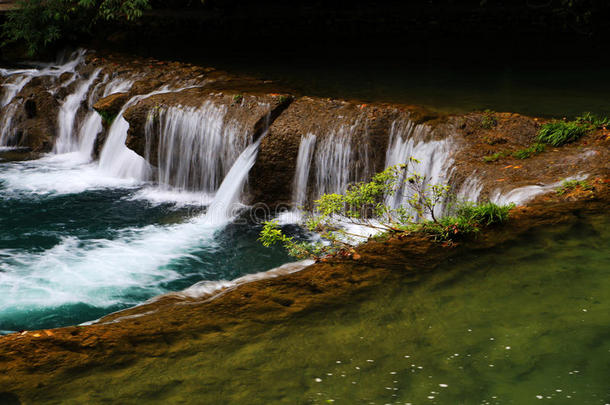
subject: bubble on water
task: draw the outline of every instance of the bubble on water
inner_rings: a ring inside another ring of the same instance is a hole
[[[436,397],[432,396],[429,396],[426,398],[430,399],[434,399]]]
[[[395,371],[390,372],[391,375],[394,375],[398,373]]]
[[[505,348],[506,350],[510,350],[512,348],[510,346],[506,346]]]
[[[322,382],[322,379],[320,378],[315,378],[315,381],[319,383],[320,382]]]
[[[536,395],[536,398],[539,399],[543,399],[543,396],[541,395]]]
[[[440,387],[445,388],[449,386],[446,384],[439,384]]]
[[[367,360],[366,361],[371,363],[375,361],[371,359],[369,359]]]
[[[341,364],[341,361],[339,360],[336,361],[337,364]]]

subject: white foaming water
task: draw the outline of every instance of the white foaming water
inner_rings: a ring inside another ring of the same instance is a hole
[[[81,145],[79,140],[74,136],[75,122],[76,116],[91,86],[98,76],[102,69],[96,69],[88,79],[82,81],[77,87],[74,93],[70,94],[62,104],[58,116],[58,125],[59,133],[53,151],[55,153],[67,153],[79,150]]]
[[[492,193],[490,197],[490,201],[499,205],[505,205],[509,204],[522,205],[537,196],[555,190],[562,185],[563,181],[574,180],[585,180],[589,175],[576,175],[578,176],[568,177],[560,181],[550,184],[546,184],[530,185],[516,188],[507,192],[502,192],[501,190],[497,190]]]
[[[307,197],[309,173],[316,141],[316,136],[310,133],[308,133],[301,138],[297,160],[295,174],[293,182],[292,198],[293,208],[299,210],[303,208],[307,202]]]
[[[161,285],[181,277],[172,264],[176,260],[193,257],[189,252],[198,246],[213,246],[213,227],[205,227],[199,220],[170,226],[149,226],[138,229],[126,229],[120,232],[120,236],[112,240],[82,240],[72,237],[65,238],[57,245],[40,253],[33,253],[14,250],[2,250],[0,254],[9,258],[0,263],[0,314],[35,309],[61,306],[67,304],[84,303],[98,307],[107,307],[118,304],[129,305],[138,303],[138,296],[150,296],[167,292]],[[131,302],[129,295],[136,295]]]
[[[23,198],[29,195],[59,195],[80,193],[87,190],[119,187],[126,188],[137,186],[141,183],[130,179],[122,179],[110,176],[98,169],[97,164],[89,163],[89,157],[77,152],[58,155],[49,155],[36,160],[19,162],[5,163],[0,173],[0,181],[4,184],[5,188],[2,192],[5,197]]]
[[[409,120],[399,122],[394,122],[391,129],[389,144],[386,156],[386,168],[401,164],[408,164],[409,171],[423,176],[423,186],[446,183],[448,178],[447,172],[452,164],[451,153],[452,141],[448,138],[437,140],[425,140],[430,130],[424,125],[417,125]],[[414,191],[404,185],[393,195],[387,197],[386,202],[393,209],[408,205],[407,201],[413,196]],[[410,161],[410,158],[418,159],[419,163]],[[404,176],[399,179],[403,183]],[[443,207],[438,207],[440,212]]]
[[[249,171],[255,162],[259,141],[247,147],[238,158],[222,183],[207,213],[184,223],[166,226],[153,225],[137,229],[123,229],[115,239],[81,240],[69,236],[52,248],[39,253],[26,252],[18,250],[0,250],[0,256],[10,258],[0,263],[0,314],[13,314],[25,311],[78,303],[83,303],[97,307],[108,307],[119,304],[124,305],[136,304],[142,295],[150,296],[165,293],[162,284],[180,278],[178,260],[195,257],[190,253],[199,246],[214,247],[215,243],[213,237],[214,232],[231,220]],[[11,188],[16,181],[40,193],[52,183],[61,184],[66,178],[53,178],[53,171],[41,170],[42,162],[60,164],[73,164],[74,160],[65,154],[52,156],[40,160],[17,166],[14,171],[4,170],[1,178]],[[71,173],[65,167],[57,172],[62,176]],[[99,171],[90,165],[96,176],[99,180]],[[83,166],[78,166],[79,174],[83,174]],[[28,177],[28,164],[33,172]],[[72,182],[71,191],[76,190]],[[129,296],[135,296],[132,303]],[[92,185],[85,184],[85,189]],[[67,178],[80,177],[72,175]]]
[[[223,294],[236,288],[241,285],[253,282],[260,280],[274,278],[298,272],[315,263],[313,260],[303,260],[303,261],[288,263],[273,269],[240,277],[234,280],[204,281],[197,283],[183,291],[170,293],[164,296],[170,296],[181,298],[189,298],[198,299],[203,297],[210,296],[210,300],[214,299]],[[153,302],[163,297],[162,295],[150,301]]]
[[[251,138],[238,122],[226,119],[227,108],[223,105],[217,105],[207,100],[200,108],[175,107],[163,108],[148,115],[145,129],[147,142],[146,153],[148,161],[153,141],[158,140],[157,154],[158,180],[161,189],[195,190],[210,194],[215,191],[239,155],[250,142]]]

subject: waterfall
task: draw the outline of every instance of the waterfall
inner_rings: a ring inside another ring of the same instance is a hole
[[[128,92],[131,88],[135,80],[125,79],[119,77],[112,79],[106,86],[102,98],[106,97],[113,94],[118,93]]]
[[[424,125],[417,125],[409,120],[404,121],[397,121],[392,124],[386,158],[386,168],[399,164],[409,164],[409,171],[423,176],[424,187],[436,184],[445,184],[448,178],[447,171],[452,164],[451,153],[452,141],[448,138],[437,140],[425,140],[429,133],[429,128]],[[386,198],[386,204],[394,209],[408,205],[408,201],[415,192],[404,185],[404,175],[400,180],[402,184],[395,194]],[[410,162],[410,158],[418,159],[419,163]],[[443,207],[438,207],[440,212]]]
[[[355,149],[352,145],[358,122],[350,126],[342,125],[337,129],[332,131],[318,142],[315,157],[316,179],[316,198],[327,193],[344,193],[350,181],[358,179],[358,173],[353,173],[352,168],[353,160],[355,156]]]
[[[88,79],[82,81],[77,87],[74,93],[70,94],[64,101],[61,106],[58,115],[58,126],[59,134],[53,150],[54,153],[66,153],[75,151],[80,149],[81,144],[79,140],[74,138],[74,129],[76,116],[91,86],[98,76],[101,70],[98,67]]]
[[[14,116],[19,106],[20,105],[14,103],[9,105],[4,109],[0,123],[0,147],[4,147],[9,145],[13,143],[13,140],[16,134],[14,130],[13,123]]]
[[[483,184],[481,180],[477,175],[475,170],[464,182],[461,187],[457,195],[458,201],[464,201],[477,202],[481,193],[483,188]]]
[[[213,225],[218,225],[226,223],[234,216],[235,210],[239,207],[238,203],[246,180],[250,170],[255,163],[260,143],[260,139],[248,146],[239,156],[223,180],[204,218],[204,222]]]
[[[26,72],[28,73],[13,74],[12,81],[6,82],[1,86],[4,88],[4,93],[2,99],[0,103],[0,108],[8,105],[23,88],[33,77],[32,72],[36,72],[33,70],[29,71],[20,71],[22,72]]]
[[[162,108],[148,114],[145,130],[146,136],[146,157],[149,162],[152,143],[158,140],[157,152],[158,182],[160,187],[166,189],[191,190],[212,193],[217,189],[224,177],[245,147],[251,142],[251,137],[236,120],[226,120],[227,106],[217,105],[207,100],[200,108],[174,107]]]
[[[126,110],[141,100],[157,94],[161,94],[180,90],[171,90],[165,86],[160,89],[144,95],[133,96],[122,108],[112,124],[108,132],[107,138],[100,154],[99,165],[100,169],[111,175],[122,178],[127,178],[145,181],[150,177],[150,169],[149,165],[145,159],[130,149],[125,144],[129,128],[129,123],[124,119],[123,115]]]
[[[75,73],[77,67],[84,62],[85,50],[80,49],[72,54],[69,60],[62,63],[61,61],[56,64],[42,65],[37,69],[0,69],[0,75],[6,78],[2,85],[3,93],[0,103],[0,107],[3,109],[0,124],[0,146],[7,146],[14,141],[15,135],[14,124],[15,126],[14,118],[20,106],[19,102],[15,100],[20,91],[34,78],[48,76],[55,80],[63,74],[68,72]],[[63,83],[58,86],[60,87],[67,84]]]
[[[311,164],[316,141],[316,136],[310,133],[308,133],[301,138],[297,159],[295,175],[293,183],[292,197],[292,201],[294,209],[299,210],[303,208],[307,202],[307,188]]]

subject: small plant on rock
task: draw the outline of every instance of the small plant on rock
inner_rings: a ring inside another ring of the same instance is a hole
[[[440,215],[441,206],[446,205],[453,208],[455,197],[449,192],[449,186],[440,184],[428,184],[427,179],[417,173],[410,171],[409,163],[388,168],[374,176],[370,182],[352,184],[344,194],[325,194],[315,201],[313,213],[307,218],[306,224],[308,229],[319,234],[325,242],[311,243],[303,243],[283,234],[276,221],[269,221],[265,223],[259,239],[266,247],[280,242],[292,256],[300,258],[311,257],[319,258],[327,255],[348,256],[354,252],[354,247],[366,239],[362,235],[351,233],[346,225],[366,226],[370,229],[392,234],[419,232],[430,235],[434,240],[451,242],[463,236],[477,232],[481,227],[506,221],[511,206],[499,206],[490,202],[478,205],[462,203],[450,210],[452,215]],[[386,203],[388,197],[397,193],[405,194],[406,205],[395,208]],[[418,161],[412,158],[410,163]]]
[[[513,153],[512,156],[519,159],[526,159],[531,157],[532,156],[537,155],[545,151],[545,145],[541,143],[535,143],[535,144],[527,148],[519,150]]]
[[[550,123],[544,124],[538,133],[538,142],[549,144],[553,146],[561,146],[565,144],[573,142],[579,139],[587,133],[589,129],[584,125],[574,122],[555,121]]]
[[[481,121],[481,127],[488,130],[493,128],[497,126],[498,124],[497,118],[494,116],[494,112],[490,110],[485,110],[484,114]]]
[[[570,180],[564,180],[560,186],[556,190],[557,195],[563,195],[572,191],[579,188],[586,191],[589,191],[593,189],[593,187],[588,181],[584,180],[579,180],[574,179]]]

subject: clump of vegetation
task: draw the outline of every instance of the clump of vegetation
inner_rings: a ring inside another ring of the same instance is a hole
[[[513,152],[512,156],[513,156],[518,159],[526,159],[531,157],[532,156],[537,155],[545,151],[545,145],[541,143],[535,143],[535,144],[527,148],[523,149]]]
[[[504,138],[499,138],[497,137],[493,138],[489,137],[485,136],[487,137],[483,137],[483,140],[486,144],[493,145],[506,143],[508,141]]]
[[[3,45],[15,42],[24,41],[29,55],[31,56],[62,39],[78,39],[83,35],[91,33],[96,23],[100,21],[132,21],[138,19],[149,6],[149,0],[76,0],[72,1],[62,0],[17,0],[16,9],[10,12],[3,26]]]
[[[420,232],[431,236],[434,240],[452,243],[461,237],[478,232],[482,227],[506,221],[513,205],[499,206],[491,202],[481,204],[465,203],[457,203],[448,186],[440,184],[429,184],[423,176],[409,171],[409,166],[405,164],[392,167],[374,176],[370,182],[352,184],[344,194],[326,194],[314,203],[314,212],[307,218],[306,225],[309,230],[319,233],[326,242],[312,243],[302,243],[282,233],[276,221],[265,222],[259,238],[265,247],[278,243],[282,244],[290,254],[298,258],[313,257],[318,258],[329,255],[348,255],[352,253],[355,246],[363,240],[362,235],[353,234],[344,229],[346,223],[361,225],[386,233],[394,234]],[[405,206],[394,208],[386,203],[386,198],[399,192],[408,196]],[[439,207],[446,204],[454,209],[449,208],[450,215],[439,216]],[[410,162],[417,162],[414,158]]]
[[[575,122],[582,125],[587,125],[591,127],[591,129],[597,129],[604,128],[610,126],[610,118],[606,117],[601,117],[597,115],[593,114],[589,112],[587,112],[582,115],[576,118]]]
[[[484,114],[481,121],[481,127],[485,129],[491,129],[497,126],[498,124],[497,118],[494,116],[494,112],[490,110],[485,110]]]
[[[233,100],[232,98],[234,104],[239,104],[243,101],[244,97],[244,96],[240,94],[237,94],[233,96]]]
[[[572,191],[579,188],[585,191],[589,191],[593,189],[593,187],[588,181],[584,180],[578,180],[572,179],[574,180],[564,180],[560,186],[556,190],[557,195],[563,195]]]
[[[553,146],[559,146],[576,141],[586,134],[590,129],[586,126],[574,121],[569,122],[561,121],[555,121],[543,125],[538,134],[538,142],[549,144]]]
[[[280,95],[279,98],[279,102],[280,104],[284,104],[288,102],[291,98],[291,96],[284,95]]]
[[[103,122],[109,126],[113,123],[117,115],[116,113],[112,113],[108,111],[104,110],[96,110],[98,113],[102,118]]]
[[[489,155],[483,157],[483,161],[487,163],[495,162],[496,161],[502,158],[510,155],[510,152],[506,151],[501,151],[496,153]]]

